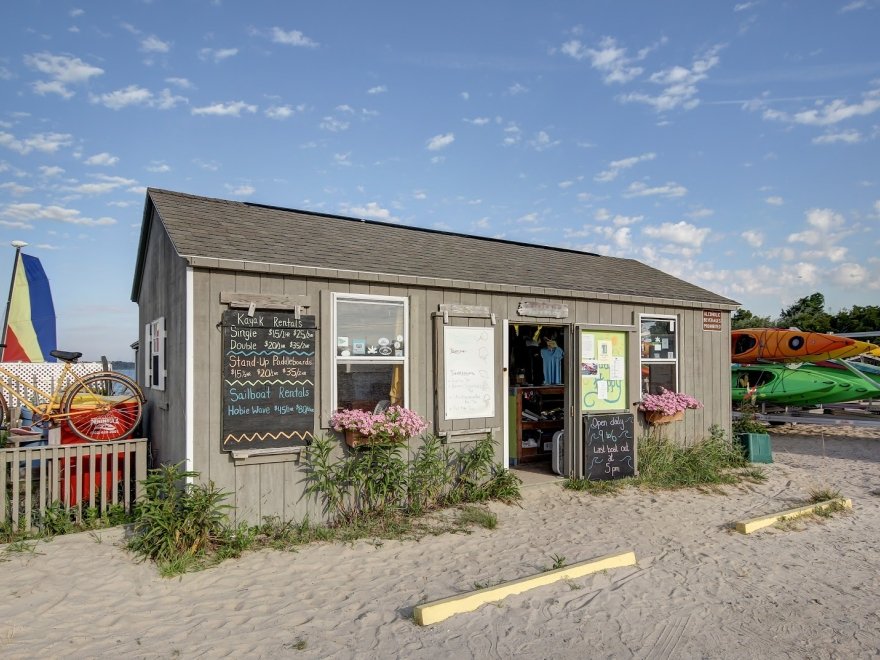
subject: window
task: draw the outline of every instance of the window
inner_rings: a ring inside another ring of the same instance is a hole
[[[347,408],[373,411],[391,405],[407,405],[408,345],[408,307],[407,298],[352,294],[333,294],[333,336],[335,340],[334,396],[333,409]]]
[[[659,394],[661,388],[677,392],[678,357],[676,327],[676,316],[641,316],[640,321],[641,372],[641,393]]]
[[[164,317],[161,317],[145,325],[144,372],[144,384],[149,388],[160,390],[164,390],[166,373],[165,366],[165,348],[166,334]]]

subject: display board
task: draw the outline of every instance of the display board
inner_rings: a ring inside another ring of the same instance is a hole
[[[291,313],[257,311],[250,317],[246,310],[226,310],[222,317],[223,343],[222,429],[221,450],[281,448],[308,444],[313,438],[315,422],[314,389],[316,324],[314,316],[302,316],[298,319]]]
[[[584,455],[585,459],[584,472],[586,477],[591,480],[607,480],[634,476],[635,470],[634,418],[632,413],[625,413],[607,414],[583,415]]]
[[[495,416],[495,381],[494,377],[495,347],[494,329],[490,327],[468,327],[444,326],[444,395],[445,399],[444,420],[480,418],[491,418]]]
[[[580,332],[580,372],[581,398],[580,409],[581,413],[589,413],[628,409],[627,388],[627,332],[590,330],[585,329]]]

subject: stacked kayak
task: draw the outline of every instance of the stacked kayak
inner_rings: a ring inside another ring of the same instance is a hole
[[[852,357],[878,349],[876,345],[841,336],[815,332],[807,332],[774,328],[739,329],[731,332],[732,362],[739,364],[749,364],[762,362],[789,363],[815,362]]]
[[[880,398],[880,383],[841,362],[822,362],[818,364],[805,364],[797,365],[775,364],[731,365],[732,400],[772,403],[782,405],[804,406],[837,403],[867,399]]]

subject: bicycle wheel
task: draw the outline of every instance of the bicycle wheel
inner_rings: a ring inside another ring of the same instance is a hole
[[[102,372],[87,376],[73,384],[66,394],[61,408],[71,430],[79,437],[90,442],[120,440],[132,434],[141,419],[143,398],[139,388],[131,379],[119,374],[107,372]]]

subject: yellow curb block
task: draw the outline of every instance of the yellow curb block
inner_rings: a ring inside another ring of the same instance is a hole
[[[851,499],[836,499],[796,508],[769,515],[742,521],[736,522],[736,530],[741,533],[745,534],[749,534],[760,529],[770,526],[783,519],[793,518],[811,514],[817,509],[824,509],[828,508],[836,503],[841,505],[847,509],[852,509],[852,504]]]
[[[422,604],[414,608],[413,615],[416,623],[420,625],[429,625],[443,620],[456,614],[473,611],[486,603],[499,601],[508,596],[517,594],[562,580],[577,578],[606,569],[635,565],[636,561],[634,552],[630,551],[622,553],[600,557],[542,573],[459,595]]]

